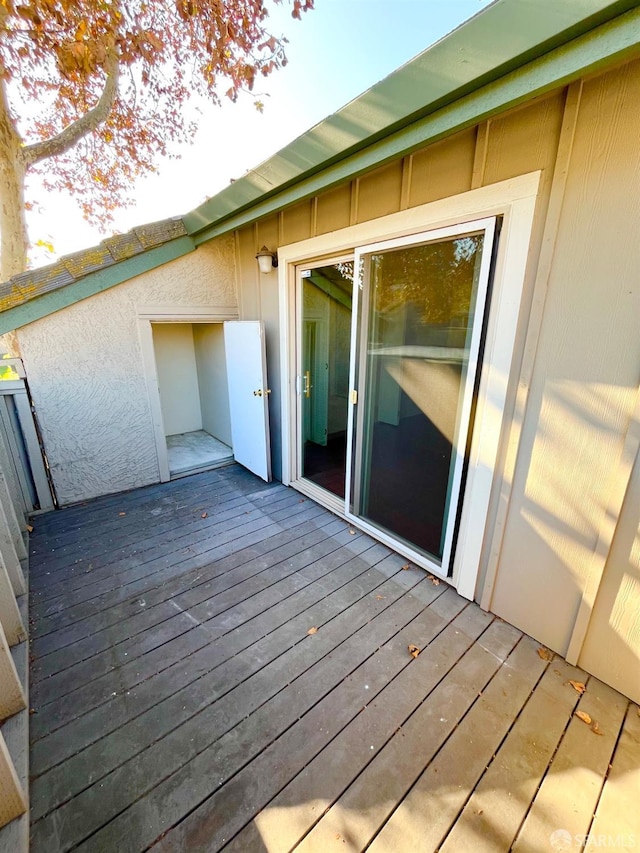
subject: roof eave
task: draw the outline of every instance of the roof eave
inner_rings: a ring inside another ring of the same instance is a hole
[[[500,0],[380,83],[287,146],[264,163],[183,217],[188,232],[199,242],[272,212],[424,145],[571,81],[609,62],[633,55],[640,41],[640,13],[637,1],[606,3],[594,0],[566,3],[549,0]],[[526,34],[514,45],[505,33],[518,33],[515,17]]]

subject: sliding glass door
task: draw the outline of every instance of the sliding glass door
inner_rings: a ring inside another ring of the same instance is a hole
[[[300,475],[343,499],[345,515],[423,565],[444,576],[450,572],[465,472],[465,460],[471,431],[496,222],[494,218],[356,248],[354,260],[302,270],[300,281],[299,345],[301,369]]]

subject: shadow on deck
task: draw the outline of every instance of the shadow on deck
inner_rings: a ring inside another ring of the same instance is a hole
[[[536,642],[405,563],[403,559],[291,489],[265,484],[236,466],[99,500],[38,518],[31,542],[32,688],[31,816],[33,853],[64,851],[277,851],[419,851],[579,850],[578,835],[607,836],[616,850],[639,846],[637,768],[640,763],[640,719],[636,705],[559,658],[541,659]],[[599,734],[573,714],[578,709],[598,721]],[[414,660],[407,650],[411,643],[423,650]],[[584,696],[569,683],[586,682]]]

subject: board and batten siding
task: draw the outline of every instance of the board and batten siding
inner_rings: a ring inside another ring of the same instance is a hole
[[[237,305],[233,235],[227,235],[211,241],[196,251],[19,329],[19,344],[29,380],[59,502],[65,504],[158,482],[160,473],[137,319],[140,306],[165,306],[168,314],[183,307],[233,306]]]
[[[634,443],[629,439],[640,380],[640,253],[638,235],[640,213],[640,62],[636,61],[582,81],[464,131],[236,232],[240,318],[265,320],[267,332],[274,471],[280,471],[280,380],[277,275],[259,276],[254,256],[259,246],[278,247],[537,170],[543,171],[532,236],[512,373],[508,380],[506,421],[488,519],[476,598],[486,607],[639,701],[640,697],[638,615],[640,611],[640,575],[637,544],[629,532],[637,526],[637,495],[629,486]],[[602,645],[626,650],[623,664],[613,673]],[[625,530],[616,534],[616,550],[610,547],[617,525]]]

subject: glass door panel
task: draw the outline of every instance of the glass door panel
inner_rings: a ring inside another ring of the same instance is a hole
[[[350,353],[350,334],[352,314],[353,260],[347,260],[301,270],[299,297],[301,309],[300,332],[301,387],[300,436],[300,476],[341,498],[345,496],[345,483]]]
[[[377,245],[357,252],[356,261],[361,272],[361,303],[354,356],[358,359],[357,382],[360,397],[352,449],[353,461],[349,508],[353,514],[425,558],[428,565],[446,574],[450,567],[459,496],[470,423],[489,272],[495,219],[473,223],[473,230],[449,229]]]

